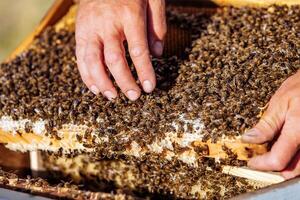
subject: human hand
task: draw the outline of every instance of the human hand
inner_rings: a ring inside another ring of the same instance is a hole
[[[281,171],[281,174],[287,179],[300,175],[300,153],[299,149],[300,139],[300,71],[288,78],[281,86],[273,96],[270,101],[266,111],[256,126],[243,135],[242,140],[248,143],[264,143],[272,140],[278,138],[272,146],[270,151],[262,155],[252,158],[248,163],[249,168],[267,171]]]
[[[75,33],[76,43],[76,54],[79,71],[84,82],[91,91],[96,94],[101,93],[109,99],[114,99],[117,95],[117,91],[109,77],[109,71],[114,78],[117,84],[125,95],[131,100],[137,100],[141,93],[140,89],[132,75],[126,60],[123,42],[127,40],[130,55],[136,70],[144,91],[148,93],[152,92],[155,87],[156,83],[155,73],[150,60],[150,51],[153,55],[160,56],[163,50],[163,40],[166,33],[165,6],[164,0],[80,0],[76,21],[76,29]]]

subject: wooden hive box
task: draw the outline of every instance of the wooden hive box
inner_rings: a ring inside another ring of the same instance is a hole
[[[6,123],[14,123],[9,119],[5,119],[0,128],[0,142],[4,144],[11,149],[25,151],[49,150],[57,153],[61,148],[66,153],[76,150],[90,152],[94,151],[92,148],[84,147],[77,141],[76,135],[83,135],[88,128],[85,126],[76,127],[67,125],[58,130],[60,136],[59,140],[46,135],[45,130],[37,131],[39,126],[44,125],[39,121],[32,124],[33,128],[33,132],[22,132],[22,126],[25,126],[25,121],[21,127],[21,133],[17,134],[10,130],[4,128]],[[40,35],[48,26],[55,26],[57,30],[67,26],[73,27],[74,17],[76,10],[76,6],[74,6],[72,1],[57,0],[36,29],[10,56],[8,60],[15,58],[15,56],[28,49],[33,42],[35,37]],[[237,155],[237,159],[247,161],[249,158],[249,151],[251,151],[251,156],[259,155],[267,151],[266,145],[254,145],[244,144],[240,142],[239,138],[227,138],[223,140],[215,142],[208,141],[204,142],[196,139],[192,141],[194,147],[203,147],[208,148],[208,154],[195,156],[198,158],[202,157],[221,158],[227,159],[228,155],[224,146],[228,148]],[[258,181],[263,185],[267,185],[284,181],[278,174],[258,172],[235,166],[230,166],[226,165],[222,168],[224,173],[242,177]],[[191,39],[188,31],[179,30],[171,26],[170,33],[174,38],[167,38],[167,54],[177,53],[183,51],[186,44]],[[264,4],[260,1],[220,1],[216,0],[213,2],[201,2],[201,4],[213,5],[211,4],[245,6],[243,5],[260,6],[264,6],[276,3],[287,4],[291,5],[300,2],[294,1],[287,1],[283,3],[280,1],[264,1]],[[149,153],[147,149],[145,150],[140,148],[132,149],[137,145],[131,144],[132,145],[118,155],[137,156]],[[187,7],[179,9],[187,10],[195,13],[195,9],[206,10],[206,12],[214,12],[215,7],[201,8],[195,6],[200,3],[196,1],[184,1]],[[32,153],[32,166],[35,170],[39,170],[41,166],[37,160],[37,153]],[[184,151],[183,157],[194,158],[195,151]],[[176,136],[170,135],[172,142],[181,140]],[[93,141],[85,140],[86,147]],[[173,5],[179,5],[183,1],[176,1]],[[99,140],[98,145],[103,144]],[[178,41],[175,40],[178,36]],[[182,48],[175,48],[179,46]],[[177,158],[180,158],[180,154]]]

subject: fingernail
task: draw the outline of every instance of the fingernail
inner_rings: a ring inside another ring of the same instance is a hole
[[[246,141],[251,140],[256,137],[257,137],[257,131],[254,129],[250,129],[250,130],[246,132],[246,133],[242,135],[242,140]]]
[[[161,56],[163,52],[163,45],[161,41],[158,41],[154,42],[154,43],[152,47],[154,52],[157,56]]]
[[[139,97],[139,93],[137,91],[133,90],[130,90],[126,92],[128,98],[133,101],[137,100]]]
[[[96,95],[99,93],[99,89],[94,85],[93,84],[90,88],[91,91]]]
[[[153,85],[149,80],[145,80],[143,83],[143,87],[144,91],[148,93],[152,92],[153,88]]]
[[[111,91],[108,90],[103,93],[106,98],[110,100],[114,99],[115,97],[116,99],[116,94]]]

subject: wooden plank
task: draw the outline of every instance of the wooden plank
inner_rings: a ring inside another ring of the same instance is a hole
[[[228,158],[228,151],[229,151],[235,154],[239,160],[249,160],[252,156],[260,155],[268,151],[265,145],[246,144],[241,142],[239,139],[235,141],[220,141],[216,143],[211,143],[210,141],[206,142],[197,141],[193,142],[194,149],[198,148],[199,151],[197,152],[200,156],[220,159],[224,159]],[[22,144],[36,146],[35,144],[43,142],[43,136],[32,133],[28,133],[14,134],[4,131],[0,129],[0,143],[9,144]],[[74,149],[74,144],[77,142],[72,140],[69,136],[74,134],[64,131],[60,131],[64,134],[60,141],[53,138],[48,138],[51,143],[49,146],[49,148],[53,146],[57,148],[61,147],[64,148]],[[40,150],[38,149],[30,149],[33,150]],[[78,134],[84,134],[84,132]],[[61,146],[63,144],[66,146]]]
[[[39,179],[25,178],[21,178],[17,176],[13,173],[5,172],[0,170],[0,199],[26,200],[29,199],[43,200],[54,199],[139,199],[134,196],[128,195],[124,193],[120,193],[116,194],[110,192],[102,191],[98,191],[94,192],[92,191],[82,190],[75,186],[70,183],[66,184],[67,185],[61,184],[56,185],[54,184],[49,184],[46,180],[38,178]],[[22,191],[31,194],[28,196],[24,193],[15,193],[11,190]],[[47,198],[42,198],[41,196],[49,197]],[[1,189],[1,188],[5,188],[7,190]]]
[[[271,172],[266,172],[254,170],[244,167],[227,166],[223,166],[222,171],[223,173],[227,174],[244,178],[251,180],[258,181],[268,185],[275,184],[285,181],[285,179],[279,174],[281,173]]]
[[[0,145],[0,166],[3,168],[11,170],[18,170],[16,169],[24,170],[28,170],[30,166],[30,164],[29,157],[27,153],[23,153],[14,151],[12,151],[6,148],[1,144]]]
[[[242,143],[238,138],[237,140],[225,141],[227,140],[221,141],[216,142],[218,143],[213,143],[209,141],[205,142],[197,141],[193,143],[193,146],[200,147],[204,152],[206,147],[208,152],[203,157],[221,158],[225,159],[228,158],[228,152],[226,151],[230,151],[235,154],[236,154],[238,160],[249,160],[249,158],[259,155],[261,155],[267,152],[267,146],[265,145],[250,144]]]

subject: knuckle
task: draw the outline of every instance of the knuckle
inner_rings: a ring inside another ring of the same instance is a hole
[[[138,1],[130,1],[124,4],[123,7],[125,11],[129,14],[134,16],[138,16],[138,11],[143,10],[145,10],[147,7],[147,0],[140,0]],[[134,12],[131,11],[136,11]]]
[[[123,30],[121,24],[120,26],[120,21],[116,20],[115,20],[108,22],[104,20],[104,24],[103,22],[102,26],[96,27],[95,28],[99,34],[102,38],[102,39],[105,43],[116,42],[120,42],[121,39],[123,35]],[[117,18],[114,16],[109,16],[106,18]]]
[[[148,46],[147,45],[139,44],[138,45],[134,45],[130,50],[131,57],[136,58],[144,56],[148,54],[149,54]]]
[[[273,157],[275,158],[271,159],[269,164],[272,169],[276,171],[282,171],[286,166],[279,157]]]
[[[270,116],[263,116],[260,122],[260,124],[263,128],[265,130],[272,130],[274,131],[278,129],[278,127],[276,123],[276,119],[275,121],[274,117]]]
[[[97,54],[95,53],[90,53],[85,55],[83,60],[86,64],[90,64],[96,62]]]
[[[105,60],[107,65],[110,66],[111,66],[117,63],[122,59],[123,59],[123,54],[121,52],[113,51],[107,51],[109,52],[105,52]]]

